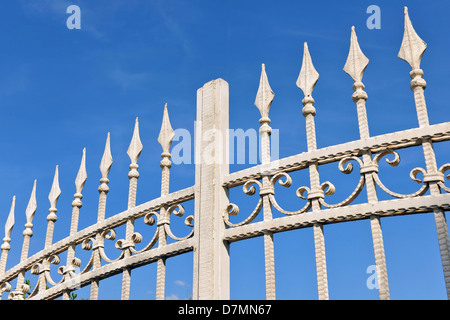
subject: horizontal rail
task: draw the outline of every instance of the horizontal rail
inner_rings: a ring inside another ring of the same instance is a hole
[[[72,290],[91,284],[92,279],[99,280],[107,278],[122,272],[124,268],[129,268],[131,269],[154,262],[163,257],[166,258],[188,252],[193,250],[193,238],[184,240],[137,254],[90,271],[71,278],[69,282],[63,282],[38,294],[29,300],[38,300],[53,299],[59,297],[64,292],[68,290]]]
[[[264,233],[271,232],[273,233],[314,226],[315,223],[327,224],[366,219],[372,215],[383,216],[391,216],[409,214],[432,212],[434,208],[450,209],[450,194],[443,194],[439,195],[432,195],[415,198],[387,200],[374,203],[367,203],[312,212],[278,218],[272,220],[257,222],[224,230],[224,240],[232,242],[263,235]]]
[[[159,208],[165,205],[169,205],[183,202],[194,199],[194,188],[193,186],[172,193],[168,195],[151,200],[135,207],[129,209],[88,227],[80,231],[57,242],[51,246],[35,254],[29,258],[15,266],[3,274],[0,278],[0,283],[14,279],[19,273],[21,271],[30,269],[35,263],[42,261],[46,257],[66,251],[70,245],[81,243],[84,239],[95,236],[98,233],[104,230],[116,227],[126,223],[127,219],[132,218],[137,219],[149,212],[159,210]]]
[[[250,179],[260,179],[264,172],[282,171],[287,172],[293,171],[308,167],[309,162],[317,162],[320,164],[324,164],[337,161],[348,156],[359,156],[363,150],[369,150],[375,153],[387,149],[399,149],[421,144],[423,138],[430,138],[435,142],[450,140],[450,122],[446,122],[433,125],[427,127],[410,129],[349,142],[302,153],[277,160],[265,165],[259,165],[229,174],[225,179],[223,186],[229,188],[238,186],[243,184]]]

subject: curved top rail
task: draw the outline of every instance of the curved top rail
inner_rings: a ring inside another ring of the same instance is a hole
[[[57,242],[51,246],[37,253],[18,264],[3,274],[0,278],[0,283],[11,280],[17,276],[21,270],[30,268],[34,264],[49,256],[63,252],[71,245],[80,243],[85,239],[92,236],[105,229],[119,226],[126,223],[127,219],[132,218],[136,219],[142,217],[148,212],[157,210],[165,205],[170,205],[194,199],[195,187],[193,186],[174,192],[168,195],[151,200],[142,204],[119,213],[113,216],[88,227],[80,231]]]
[[[298,170],[304,167],[307,167],[309,163],[317,161],[320,164],[324,164],[337,161],[345,157],[352,155],[358,155],[364,150],[369,150],[376,152],[386,149],[399,149],[421,144],[423,138],[430,138],[434,141],[441,141],[450,140],[450,121],[425,127],[409,129],[353,141],[298,154],[273,161],[269,164],[262,164],[255,166],[232,173],[225,177],[224,187],[230,188],[242,185],[247,181],[253,179],[260,179],[264,173],[273,173],[281,171],[288,172]]]

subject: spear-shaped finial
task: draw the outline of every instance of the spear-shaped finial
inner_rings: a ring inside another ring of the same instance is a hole
[[[274,98],[274,93],[271,88],[269,84],[267,75],[265,69],[265,64],[262,64],[261,71],[259,86],[256,97],[255,101],[255,105],[259,110],[262,118],[267,118],[268,116],[271,105]]]
[[[98,189],[99,193],[100,193],[99,198],[98,212],[97,221],[101,221],[105,219],[106,201],[106,196],[109,191],[108,183],[109,183],[108,175],[113,162],[110,147],[110,133],[108,132],[103,155],[101,160],[100,167],[101,174],[102,176],[100,180],[100,185]],[[98,265],[96,262],[96,268]]]
[[[15,222],[14,221],[15,198],[15,196],[14,195],[13,197],[11,207],[5,226],[5,236],[3,240],[3,244],[1,245],[2,255],[1,253],[0,264],[0,275],[4,273],[5,272],[8,252],[9,251],[11,247],[9,243],[11,242],[11,238],[10,238],[13,227]],[[1,291],[0,293],[0,298],[1,296]]]
[[[299,76],[296,83],[299,88],[303,91],[305,97],[310,97],[319,77],[319,74],[314,67],[312,61],[308,48],[307,41],[304,44],[304,51],[302,65]]]
[[[139,126],[138,117],[136,117],[134,130],[131,142],[127,151],[127,153],[129,156],[132,163],[132,164],[136,164],[139,156],[143,148],[143,146],[140,139],[139,132]]]
[[[50,204],[51,208],[56,208],[56,204],[58,200],[61,193],[61,190],[59,184],[59,174],[58,165],[56,165],[56,167],[53,181],[51,189],[48,197]]]
[[[24,240],[22,246],[22,250],[21,257],[20,261],[24,261],[28,257],[29,243],[30,239],[33,234],[32,228],[33,226],[32,222],[35,212],[37,208],[36,197],[36,180],[34,180],[33,188],[31,194],[26,210],[26,220],[25,229],[23,232]],[[23,278],[19,277],[17,283],[19,288],[23,283]]]
[[[47,218],[48,223],[45,244],[45,248],[51,245],[53,237],[54,225],[57,219],[56,212],[57,212],[56,205],[60,195],[61,191],[59,185],[59,177],[58,164],[56,167],[54,177],[51,189],[48,198],[50,203],[49,214]]]
[[[10,238],[13,227],[15,223],[14,214],[15,208],[15,204],[16,196],[13,196],[12,202],[10,210],[5,226],[5,238],[3,239],[4,243],[5,244],[10,242],[11,239]],[[3,245],[2,244],[2,249],[4,249]],[[9,250],[9,244],[8,245],[7,244]]]
[[[108,177],[109,172],[113,162],[110,146],[110,134],[108,131],[104,152],[101,161],[100,168],[102,179],[107,179]]]
[[[411,81],[410,86],[414,93],[414,97],[419,125],[421,127],[428,126],[429,122],[424,94],[424,90],[426,87],[426,81],[422,78],[424,73],[422,69],[420,69],[420,65],[423,54],[427,46],[425,42],[418,36],[413,27],[409,17],[407,7],[405,7],[404,12],[405,16],[404,33],[402,44],[399,52],[398,57],[406,61],[412,69],[410,73]]]
[[[142,150],[143,146],[140,139],[139,132],[139,126],[138,117],[136,117],[134,129],[132,139],[128,148],[127,153],[131,161],[130,168],[128,175],[130,182],[128,200],[128,208],[134,207],[136,202],[136,196],[137,180],[139,177],[139,172],[137,171],[138,167],[137,161]]]
[[[350,48],[346,63],[343,69],[346,73],[350,75],[355,82],[361,82],[365,70],[368,64],[369,60],[364,54],[361,50],[358,41],[354,26],[352,26],[351,29]]]
[[[76,193],[81,194],[82,190],[87,179],[86,164],[86,148],[83,149],[81,164],[75,180],[76,189]]]
[[[424,51],[426,50],[427,44],[419,37],[414,29],[410,20],[407,7],[404,7],[404,13],[405,17],[404,24],[404,32],[402,44],[399,52],[398,57],[406,61],[410,65],[413,70],[420,68],[420,64]]]
[[[175,134],[173,129],[171,126],[168,113],[167,104],[167,102],[164,107],[163,118],[161,129],[158,138],[157,142],[158,141],[162,147],[163,151],[163,153],[169,153],[170,148],[172,141],[173,138]]]
[[[169,119],[167,104],[167,102],[164,107],[163,118],[161,129],[158,139],[158,141],[162,147],[163,151],[161,155],[162,159],[160,165],[162,169],[161,186],[161,196],[166,196],[169,192],[170,169],[172,163],[170,160],[171,156],[170,152],[170,148],[172,140],[175,134],[171,126]]]
[[[355,92],[353,93],[352,97],[357,106],[358,120],[359,130],[361,139],[369,138],[369,130],[365,102],[368,98],[367,94],[364,90],[364,85],[361,81],[365,70],[368,64],[369,60],[363,53],[360,48],[357,38],[354,25],[351,29],[350,47],[348,57],[343,70],[352,77],[354,81],[353,88]]]
[[[32,191],[26,210],[26,214],[27,224],[31,224],[36,210],[37,209],[36,196],[36,184],[37,180],[34,180],[33,188]]]

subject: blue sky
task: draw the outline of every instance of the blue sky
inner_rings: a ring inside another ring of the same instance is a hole
[[[303,116],[301,112],[303,93],[295,85],[302,61],[303,42],[307,41],[314,65],[320,76],[313,94],[317,111],[316,122],[318,148],[359,139],[355,106],[351,98],[353,81],[342,70],[348,54],[351,25],[355,26],[361,48],[370,61],[363,79],[368,94],[367,111],[371,136],[418,127],[413,98],[409,85],[409,66],[397,57],[403,34],[403,6],[407,5],[416,31],[428,45],[421,64],[427,84],[425,92],[431,124],[450,120],[448,109],[443,103],[448,93],[449,45],[447,38],[450,27],[448,1],[200,1],[18,0],[0,4],[2,50],[0,54],[0,108],[3,120],[0,126],[0,225],[6,222],[12,196],[16,195],[16,219],[7,268],[19,262],[26,208],[34,179],[37,179],[37,208],[29,255],[43,249],[49,204],[47,199],[55,167],[58,163],[62,193],[59,200],[54,242],[68,236],[75,180],[83,147],[87,149],[87,180],[80,217],[79,230],[96,222],[100,163],[107,132],[111,132],[112,165],[106,217],[126,209],[129,158],[126,153],[132,134],[135,118],[139,117],[141,138],[144,148],[139,159],[138,205],[159,196],[161,147],[157,142],[164,104],[168,103],[172,126],[193,132],[196,110],[196,90],[210,80],[222,78],[230,84],[230,128],[258,129],[259,110],[253,105],[263,62],[275,97],[270,112],[271,126],[280,133],[280,158],[307,151]],[[391,299],[446,299],[446,295],[433,216],[426,214],[382,219]],[[378,299],[378,291],[366,288],[367,269],[374,261],[369,220],[324,226],[330,299]],[[312,228],[275,234],[277,297],[281,299],[317,299]],[[256,238],[231,245],[231,299],[265,299],[262,238]],[[384,183],[398,193],[410,193],[418,188],[408,177],[410,169],[424,165],[422,148],[400,151],[402,161],[397,168],[382,167]],[[168,261],[166,294],[168,298],[187,298],[192,287],[192,253]],[[133,271],[131,299],[155,299],[156,267],[150,265]],[[330,202],[343,200],[356,184],[358,172],[342,177],[335,163],[321,167],[321,181],[331,180],[338,189]],[[172,166],[170,191],[194,185],[194,164]],[[302,204],[294,195],[295,186],[305,185],[307,171],[292,174],[295,183],[288,192],[281,191],[284,207],[294,210]],[[101,282],[100,297],[104,299],[120,299],[120,275]],[[81,8],[81,30],[68,30],[66,8],[73,3]],[[381,8],[381,29],[368,29],[366,8],[373,3]],[[230,194],[241,208],[242,220],[256,202],[256,197],[246,205],[240,187]],[[438,166],[447,162],[450,154],[448,141],[435,146]],[[252,164],[233,164],[229,171],[242,169]],[[79,297],[89,297],[89,288],[79,290]],[[191,203],[186,205],[188,215],[194,213]],[[136,230],[149,230],[141,223]],[[87,256],[77,247],[77,256]],[[380,192],[380,200],[389,198]]]

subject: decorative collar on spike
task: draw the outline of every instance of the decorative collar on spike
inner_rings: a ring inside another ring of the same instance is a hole
[[[26,210],[26,216],[27,224],[31,224],[36,210],[37,209],[36,194],[36,184],[37,180],[34,180],[33,188],[31,194]]]
[[[363,53],[360,48],[354,26],[352,26],[351,31],[350,48],[346,63],[343,69],[346,73],[350,75],[355,82],[361,82],[365,70],[368,64],[369,60]]]
[[[50,204],[51,208],[55,208],[56,206],[56,204],[61,193],[60,187],[59,184],[59,173],[58,166],[57,164],[55,171],[54,177],[51,189],[48,197]]]
[[[100,165],[100,169],[102,177],[102,179],[107,179],[109,172],[113,162],[110,146],[110,133],[108,132],[103,155],[101,161]]]
[[[309,52],[307,43],[305,41],[304,46],[304,51],[302,65],[296,84],[303,92],[306,98],[307,97],[311,96],[313,90],[319,78],[319,74],[314,67],[312,61],[311,57]]]
[[[262,118],[267,118],[269,114],[270,107],[274,98],[274,93],[271,88],[269,84],[267,75],[265,69],[265,64],[262,64],[262,68],[261,73],[259,85],[255,101],[255,105],[259,110]]]
[[[407,7],[405,7],[404,10],[405,19],[404,24],[404,33],[402,42],[398,57],[405,61],[410,65],[412,69],[419,69],[422,57],[426,49],[427,45],[417,34],[414,29],[410,20]]]
[[[167,102],[164,107],[162,125],[161,124],[161,129],[157,140],[160,144],[163,150],[163,153],[169,153],[170,148],[173,138],[175,134],[173,129],[170,123],[167,105]]]
[[[131,142],[127,151],[127,153],[132,163],[132,164],[136,164],[139,156],[143,148],[139,135],[139,127],[138,118],[136,118],[135,125]]]
[[[81,194],[82,190],[87,179],[86,166],[86,148],[84,148],[83,151],[82,158],[79,170],[75,180],[76,190],[77,194]]]

